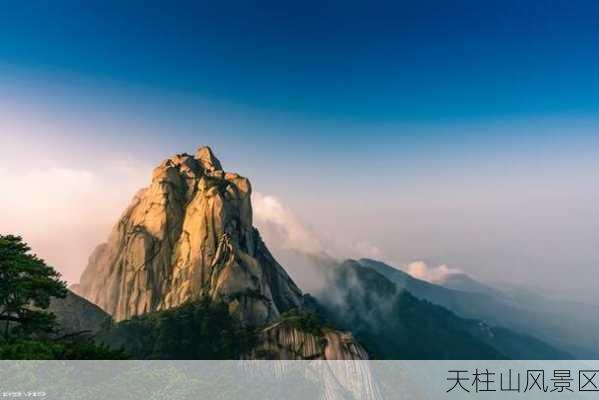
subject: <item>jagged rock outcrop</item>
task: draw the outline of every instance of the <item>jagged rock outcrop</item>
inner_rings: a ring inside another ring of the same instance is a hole
[[[153,172],[150,186],[138,192],[113,229],[107,242],[98,246],[90,256],[88,265],[76,287],[77,293],[99,306],[119,321],[150,312],[173,308],[193,299],[204,297],[226,302],[230,312],[246,325],[255,326],[275,323],[285,311],[302,308],[302,293],[270,253],[252,222],[251,187],[249,180],[235,173],[225,172],[209,147],[201,147],[194,156],[187,154],[178,154],[162,162]],[[289,344],[296,339],[304,342],[313,341],[314,354],[301,354],[309,358],[318,353],[320,357],[349,358],[364,358],[365,352],[356,344],[338,332],[331,331],[326,339],[338,347],[322,346],[310,338],[273,327],[269,334],[264,334],[264,350],[275,351],[276,340],[268,335],[277,335],[283,347],[292,349],[300,344]],[[298,358],[280,347],[278,358]]]
[[[284,321],[280,321],[266,328],[260,333],[259,344],[249,357],[253,359],[274,359],[297,360],[355,360],[368,359],[367,353],[351,334],[330,329],[324,329],[319,332],[311,332],[291,326]]]
[[[107,243],[99,245],[89,258],[89,262],[77,289],[79,293],[109,313],[118,321],[140,314],[175,307],[190,299],[203,295],[228,302],[232,313],[248,324],[258,324],[276,320],[280,313],[301,304],[301,293],[280,265],[275,261],[252,224],[251,187],[249,180],[235,173],[224,172],[220,163],[208,147],[201,147],[194,156],[183,154],[176,155],[164,161],[154,170],[150,186],[139,191],[112,231]]]

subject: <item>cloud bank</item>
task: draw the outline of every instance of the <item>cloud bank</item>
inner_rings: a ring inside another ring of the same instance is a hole
[[[0,209],[0,234],[20,234],[38,255],[55,268],[71,283],[77,282],[91,252],[95,246],[107,239],[110,229],[137,190],[148,183],[147,168],[134,168],[127,162],[116,161],[106,163],[102,170],[95,171],[59,165],[54,167],[20,166],[14,169],[0,169],[0,181],[3,187],[2,202]]]
[[[426,263],[422,261],[416,261],[407,265],[405,271],[415,278],[427,281],[431,283],[440,284],[444,283],[450,275],[462,273],[462,271],[455,268],[451,268],[444,264],[434,267],[430,266]]]
[[[331,235],[325,232],[317,232],[302,221],[292,210],[287,207],[275,196],[254,192],[252,200],[254,215],[254,222],[268,246],[274,249],[299,251],[303,253],[320,255],[325,254],[330,257],[343,258],[360,258],[364,257],[380,259],[384,257],[383,251],[376,245],[366,240],[362,240],[354,242],[344,239],[342,234]]]
[[[311,254],[319,253],[325,251],[320,238],[310,229],[290,210],[284,206],[275,196],[265,195],[259,192],[254,192],[252,196],[252,202],[254,217],[254,223],[258,227],[263,238],[268,245],[286,250],[295,250]]]

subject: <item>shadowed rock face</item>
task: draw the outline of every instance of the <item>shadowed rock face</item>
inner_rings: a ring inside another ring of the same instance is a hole
[[[203,295],[228,302],[231,313],[247,324],[254,325],[275,321],[283,311],[301,306],[301,292],[280,265],[275,261],[252,224],[251,187],[249,180],[234,173],[224,172],[220,163],[208,147],[200,147],[195,156],[180,153],[164,161],[154,170],[150,186],[138,192],[113,229],[107,242],[98,246],[89,258],[89,263],[81,278],[77,292],[110,314],[118,321],[149,312],[171,308]]]

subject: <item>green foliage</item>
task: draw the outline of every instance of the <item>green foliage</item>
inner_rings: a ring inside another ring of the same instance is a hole
[[[0,321],[3,325],[3,338],[6,343],[14,335],[23,336],[41,332],[51,332],[55,326],[54,316],[46,311],[52,297],[66,297],[66,282],[60,280],[60,274],[35,255],[30,252],[30,248],[19,236],[7,235],[0,235]]]
[[[129,357],[121,350],[112,350],[103,345],[97,345],[92,339],[85,337],[86,338],[64,339],[58,340],[25,338],[19,339],[13,339],[0,345],[0,359],[9,360],[113,360],[126,359]]]
[[[74,335],[53,340],[50,334],[55,333],[57,326],[55,315],[47,311],[52,297],[63,298],[67,295],[66,283],[60,279],[60,274],[31,252],[30,248],[20,237],[11,235],[0,235],[0,321],[2,325],[2,335],[0,341],[0,359],[26,360],[39,359],[77,360],[94,359],[122,359],[127,357],[122,351],[111,350],[105,346],[98,346],[88,337]]]
[[[172,309],[148,314],[118,323],[97,335],[97,340],[114,348],[123,347],[134,359],[238,359],[254,347],[256,342],[256,332],[252,329],[244,327],[230,315],[227,305],[221,302],[213,302],[207,298],[203,298]]]
[[[28,339],[17,339],[15,340],[11,340],[0,345],[0,359],[5,360],[43,360],[54,359],[59,347],[51,342]]]
[[[323,324],[320,319],[315,313],[302,311],[295,309],[293,309],[282,314],[280,320],[284,323],[300,331],[312,334],[316,336],[322,336]]]

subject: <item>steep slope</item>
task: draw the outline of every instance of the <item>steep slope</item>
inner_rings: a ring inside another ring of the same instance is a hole
[[[395,359],[498,359],[506,358],[541,359],[569,358],[569,356],[534,338],[517,334],[507,329],[492,327],[478,320],[461,318],[444,308],[414,297],[409,291],[399,288],[383,275],[352,260],[347,260],[332,271],[329,289],[321,293],[313,306],[319,314],[337,326],[344,328],[351,329],[355,336],[376,358]]]
[[[209,147],[200,147],[194,156],[183,154],[176,155],[164,161],[154,170],[150,186],[139,191],[112,231],[107,242],[98,246],[92,254],[77,289],[80,294],[113,316],[116,321],[126,321],[143,315],[143,326],[152,325],[154,318],[169,318],[171,309],[177,309],[200,299],[208,299],[216,304],[225,304],[230,314],[246,328],[265,327],[277,323],[284,312],[303,308],[302,293],[269,251],[252,223],[251,186],[249,180],[235,173],[225,172]],[[349,336],[331,332],[331,339],[324,344],[322,354],[344,358],[353,358],[365,355],[364,351],[353,351],[360,346]],[[288,338],[306,339],[301,334],[278,335],[286,343],[257,343],[270,349],[281,349],[276,358],[286,358],[290,354],[282,352],[283,347],[289,348]],[[275,338],[265,331],[258,336],[265,341]],[[126,324],[119,324],[116,329],[127,333]],[[301,344],[292,342],[291,348]]]
[[[517,302],[506,296],[487,293],[466,292],[447,288],[416,279],[406,273],[379,261],[368,259],[360,259],[360,264],[377,272],[384,276],[401,288],[408,290],[415,296],[446,308],[464,318],[480,319],[490,324],[507,328],[513,331],[533,336],[578,358],[590,359],[599,357],[597,349],[599,345],[599,330],[593,318],[580,318],[580,312],[562,312],[558,305],[553,306],[551,311],[547,306],[534,305],[530,302]]]
[[[86,332],[95,333],[111,322],[111,316],[97,306],[69,290],[65,298],[53,298],[48,309],[51,312],[55,315],[59,326],[60,334],[68,334],[82,332]]]

